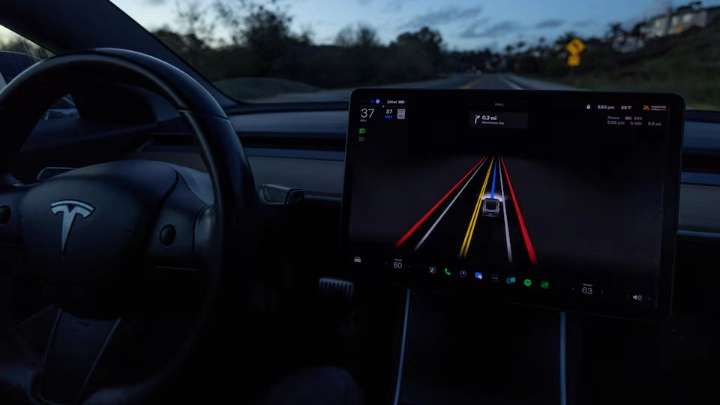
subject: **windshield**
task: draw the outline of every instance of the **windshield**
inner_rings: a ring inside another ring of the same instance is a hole
[[[623,0],[510,0],[506,1],[450,0],[443,2],[427,0],[112,0],[117,6],[142,25],[229,96],[242,101],[262,102],[347,101],[352,88],[368,86],[398,86],[444,88],[569,89],[644,91],[670,91],[683,94],[690,109],[720,111],[720,51],[720,1]]]

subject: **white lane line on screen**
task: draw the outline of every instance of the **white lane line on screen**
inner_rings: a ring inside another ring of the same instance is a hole
[[[470,183],[475,176],[489,159],[487,156],[480,165],[475,171],[456,195],[450,203],[441,214],[428,231],[419,242],[414,249],[414,252],[418,250],[430,235],[452,206],[465,189]]]
[[[503,180],[503,174],[502,167],[499,167],[500,171],[500,185],[502,196],[502,207],[504,219],[505,231],[506,242],[508,258],[508,262],[512,264],[512,252],[509,231],[507,215],[506,202],[506,197],[504,189]]]

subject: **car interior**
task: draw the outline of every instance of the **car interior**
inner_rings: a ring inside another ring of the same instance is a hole
[[[0,294],[0,404],[132,404],[177,401],[258,403],[282,376],[313,367],[336,367],[353,376],[367,404],[604,404],[609,402],[700,403],[710,398],[720,335],[715,269],[720,261],[720,163],[714,143],[720,120],[715,114],[686,111],[682,95],[667,93],[469,89],[360,88],[346,101],[243,103],[227,97],[180,57],[108,1],[78,0],[76,6],[45,0],[3,3],[0,24],[57,54],[14,77],[1,91]],[[78,115],[47,120],[48,109],[67,108],[69,94]],[[327,388],[322,380],[303,389],[315,392]]]

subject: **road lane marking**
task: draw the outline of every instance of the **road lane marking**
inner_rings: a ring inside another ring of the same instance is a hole
[[[482,79],[480,78],[478,78],[460,87],[462,89],[468,89],[475,88],[473,87],[480,83]]]
[[[471,218],[471,222],[466,233],[464,242],[463,247],[461,251],[461,257],[464,258],[467,256],[472,238],[474,234],[474,231],[484,195],[485,191],[487,187],[489,178],[493,168],[495,157],[492,158],[492,159],[477,201]]]
[[[518,90],[524,90],[523,88],[516,84],[510,81],[503,77],[501,77],[501,80],[507,85],[513,89]]]
[[[495,192],[496,180],[497,166],[496,164],[493,168],[492,181],[490,193],[490,198],[495,198]]]
[[[476,168],[480,166],[487,157],[484,157],[479,161],[439,200],[405,233],[395,244],[396,248],[401,246],[427,219],[431,215],[435,212],[435,211],[462,183],[474,172]]]
[[[500,161],[505,172],[508,184],[508,186],[517,216],[521,231],[523,237],[530,262],[534,265],[537,264],[537,260],[534,248],[530,239],[529,234],[522,215],[520,210],[519,205],[516,194],[513,187],[504,159],[500,158]]]
[[[474,235],[474,231],[476,226],[485,192],[487,187],[490,174],[494,167],[495,161],[495,157],[493,157],[490,164],[485,180],[476,204],[472,221],[473,221],[472,225],[469,229],[469,236],[466,234],[467,242],[465,247],[465,251],[463,257],[467,256],[472,239]]]
[[[430,235],[452,206],[459,197],[460,196],[483,166],[487,158],[483,158],[482,162],[465,184],[433,224],[428,231],[419,242],[414,249],[416,251],[418,250]]]
[[[500,181],[500,185],[502,196],[502,206],[504,217],[505,233],[508,258],[508,262],[512,264],[512,251],[510,239],[508,221],[507,216],[506,199],[506,195],[504,189],[503,181],[502,177],[503,173],[502,167],[499,176]]]
[[[474,231],[481,205],[485,190],[486,190],[488,182],[495,158],[494,156],[493,156],[484,181],[469,224],[461,250],[460,255],[461,258],[465,258],[467,255]]]

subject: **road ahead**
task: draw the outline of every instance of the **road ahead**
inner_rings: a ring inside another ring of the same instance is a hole
[[[388,85],[379,87],[398,88],[456,89],[488,89],[511,90],[533,89],[538,90],[568,90],[573,88],[558,84],[530,79],[510,74],[458,74],[446,78],[429,81]],[[323,102],[343,100],[349,100],[352,89],[339,89],[335,90],[326,90],[310,93],[296,93],[284,94],[260,100],[254,100],[254,102]]]

